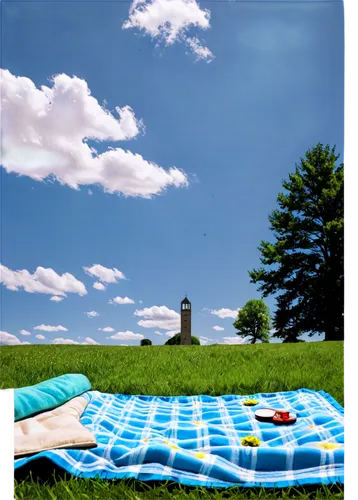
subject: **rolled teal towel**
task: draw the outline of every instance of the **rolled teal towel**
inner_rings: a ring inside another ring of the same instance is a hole
[[[91,389],[91,385],[87,377],[82,374],[68,374],[53,378],[35,385],[16,389],[14,389],[14,398],[15,420],[16,421],[26,418],[43,411],[47,411],[57,407],[65,403],[71,399]]]

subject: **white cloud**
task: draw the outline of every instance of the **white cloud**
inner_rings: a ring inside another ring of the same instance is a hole
[[[45,336],[44,336],[40,334],[36,335],[36,338],[40,340],[45,340]]]
[[[99,345],[99,343],[95,341],[92,338],[88,337],[87,337],[83,340],[86,340],[81,344],[94,345]]]
[[[109,301],[110,304],[117,304],[121,305],[130,304],[134,304],[135,302],[134,300],[127,297],[121,298],[123,297],[117,296]]]
[[[22,270],[14,271],[1,264],[0,265],[0,282],[4,284],[9,290],[18,291],[21,289],[29,293],[41,293],[55,295],[66,296],[66,293],[75,293],[81,296],[87,294],[84,284],[76,279],[73,275],[66,273],[59,275],[52,269],[50,268],[37,267],[36,271],[32,274],[28,271],[24,269]]]
[[[90,189],[88,189],[88,195],[93,195],[93,191]]]
[[[4,331],[0,331],[0,345],[20,345],[29,344],[29,342],[22,342],[14,335]]]
[[[163,335],[165,335],[159,331],[156,331],[152,333],[162,336]]]
[[[108,339],[121,340],[139,340],[144,339],[144,336],[143,335],[134,333],[130,331],[125,331],[127,332],[118,332],[115,334],[107,338],[110,338]]]
[[[83,342],[80,343],[72,339],[66,338],[57,338],[52,341],[52,344],[62,344],[81,345],[99,345],[98,343],[91,338],[90,337],[86,337]],[[82,337],[77,337],[80,338]]]
[[[98,328],[98,331],[109,332],[114,332],[115,330],[111,327],[106,327],[104,328]]]
[[[63,301],[63,297],[56,296],[52,296],[50,299],[50,301],[58,302]]]
[[[187,37],[186,40],[187,45],[189,46],[192,51],[196,56],[197,61],[198,60],[203,59],[208,61],[206,62],[210,62],[213,60],[214,56],[213,54],[208,47],[203,46],[201,42],[197,37],[192,37],[194,38]]]
[[[213,329],[217,331],[222,331],[225,329],[222,327],[218,326],[214,326]]]
[[[34,330],[37,330],[49,332],[55,332],[60,331],[67,332],[68,330],[68,329],[60,325],[56,326],[45,325],[43,324],[35,327],[34,326]]]
[[[232,318],[236,319],[238,314],[239,309],[235,310],[227,309],[229,308],[223,308],[219,310],[209,310],[211,313],[212,314],[217,316],[221,318],[222,319],[228,318]]]
[[[206,336],[200,336],[199,339],[201,344],[203,345],[207,345],[212,342],[213,342],[213,339],[205,337]]]
[[[178,333],[180,330],[180,315],[175,311],[170,309],[165,306],[153,306],[150,308],[145,308],[142,310],[136,310],[134,313],[135,316],[143,317],[144,319],[139,321],[138,325],[145,328],[157,328],[165,330],[176,330]]]
[[[26,335],[25,336],[31,335],[31,333],[23,329],[18,332],[22,335]]]
[[[231,344],[229,345],[243,344],[245,343],[245,339],[237,336],[235,337],[223,337],[223,342],[218,342],[221,344]]]
[[[198,38],[192,38],[188,36],[188,31],[193,28],[205,30],[210,28],[210,11],[207,9],[201,9],[196,0],[133,0],[129,12],[129,18],[122,26],[123,29],[136,28],[155,39],[159,42],[163,41],[167,47],[176,42],[182,42],[186,43],[198,59],[203,59],[209,62],[215,57],[208,48],[203,46]]]
[[[98,281],[93,284],[93,288],[98,289],[96,290],[102,291],[106,290],[106,286]]]
[[[55,338],[52,342],[52,344],[79,344],[79,343],[71,339],[61,338]]]
[[[99,313],[95,311],[89,311],[91,312],[87,312],[83,313],[86,314],[89,318],[98,317],[99,315]]]
[[[119,107],[112,113],[99,103],[91,94],[86,81],[63,74],[59,74],[50,79],[49,86],[41,86],[38,90],[30,78],[13,76],[8,70],[1,69],[2,89],[1,111],[2,121],[2,166],[10,173],[14,173],[29,177],[37,181],[53,179],[76,190],[81,186],[100,185],[105,192],[149,198],[160,193],[170,186],[182,187],[189,183],[185,173],[174,167],[166,170],[152,162],[147,161],[140,155],[124,149],[108,147],[103,153],[99,153],[87,144],[87,140],[98,141],[121,141],[135,138],[143,127],[141,122],[136,119],[133,111],[129,106]]]
[[[115,268],[111,269],[112,268],[107,268],[99,264],[95,264],[90,267],[84,267],[85,272],[91,276],[98,278],[101,282],[108,283],[118,283],[119,280],[125,280],[126,278],[122,272]]]
[[[171,338],[178,333],[180,333],[176,330],[171,330],[173,331],[169,331],[165,332],[165,335]]]

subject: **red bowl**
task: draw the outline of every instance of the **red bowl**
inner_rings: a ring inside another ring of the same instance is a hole
[[[291,413],[289,413],[289,417],[287,418],[283,418],[277,415],[287,412],[277,412],[277,413],[272,419],[273,423],[281,425],[281,424],[288,425],[295,423],[297,419],[295,414]]]

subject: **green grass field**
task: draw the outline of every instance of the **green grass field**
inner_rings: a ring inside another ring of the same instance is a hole
[[[32,384],[67,373],[82,373],[87,376],[96,390],[113,393],[153,395],[184,395],[203,394],[212,395],[235,394],[249,395],[258,392],[274,392],[304,388],[327,391],[343,406],[343,342],[318,343],[241,345],[233,346],[162,346],[126,347],[54,345],[1,347],[1,389],[13,388]],[[108,482],[58,477],[54,476],[41,481],[36,478],[16,481],[15,494],[17,499],[129,499],[134,500],[168,498],[183,499],[266,498],[299,498],[303,499],[334,498],[344,498],[340,487],[304,489],[287,488],[279,491],[235,488],[227,490],[206,490],[202,488],[185,488],[175,484],[142,484],[134,481],[126,482]]]

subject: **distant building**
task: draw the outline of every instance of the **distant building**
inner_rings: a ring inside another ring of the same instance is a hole
[[[191,334],[191,304],[185,295],[184,299],[181,303],[181,345],[191,345],[192,341]]]

